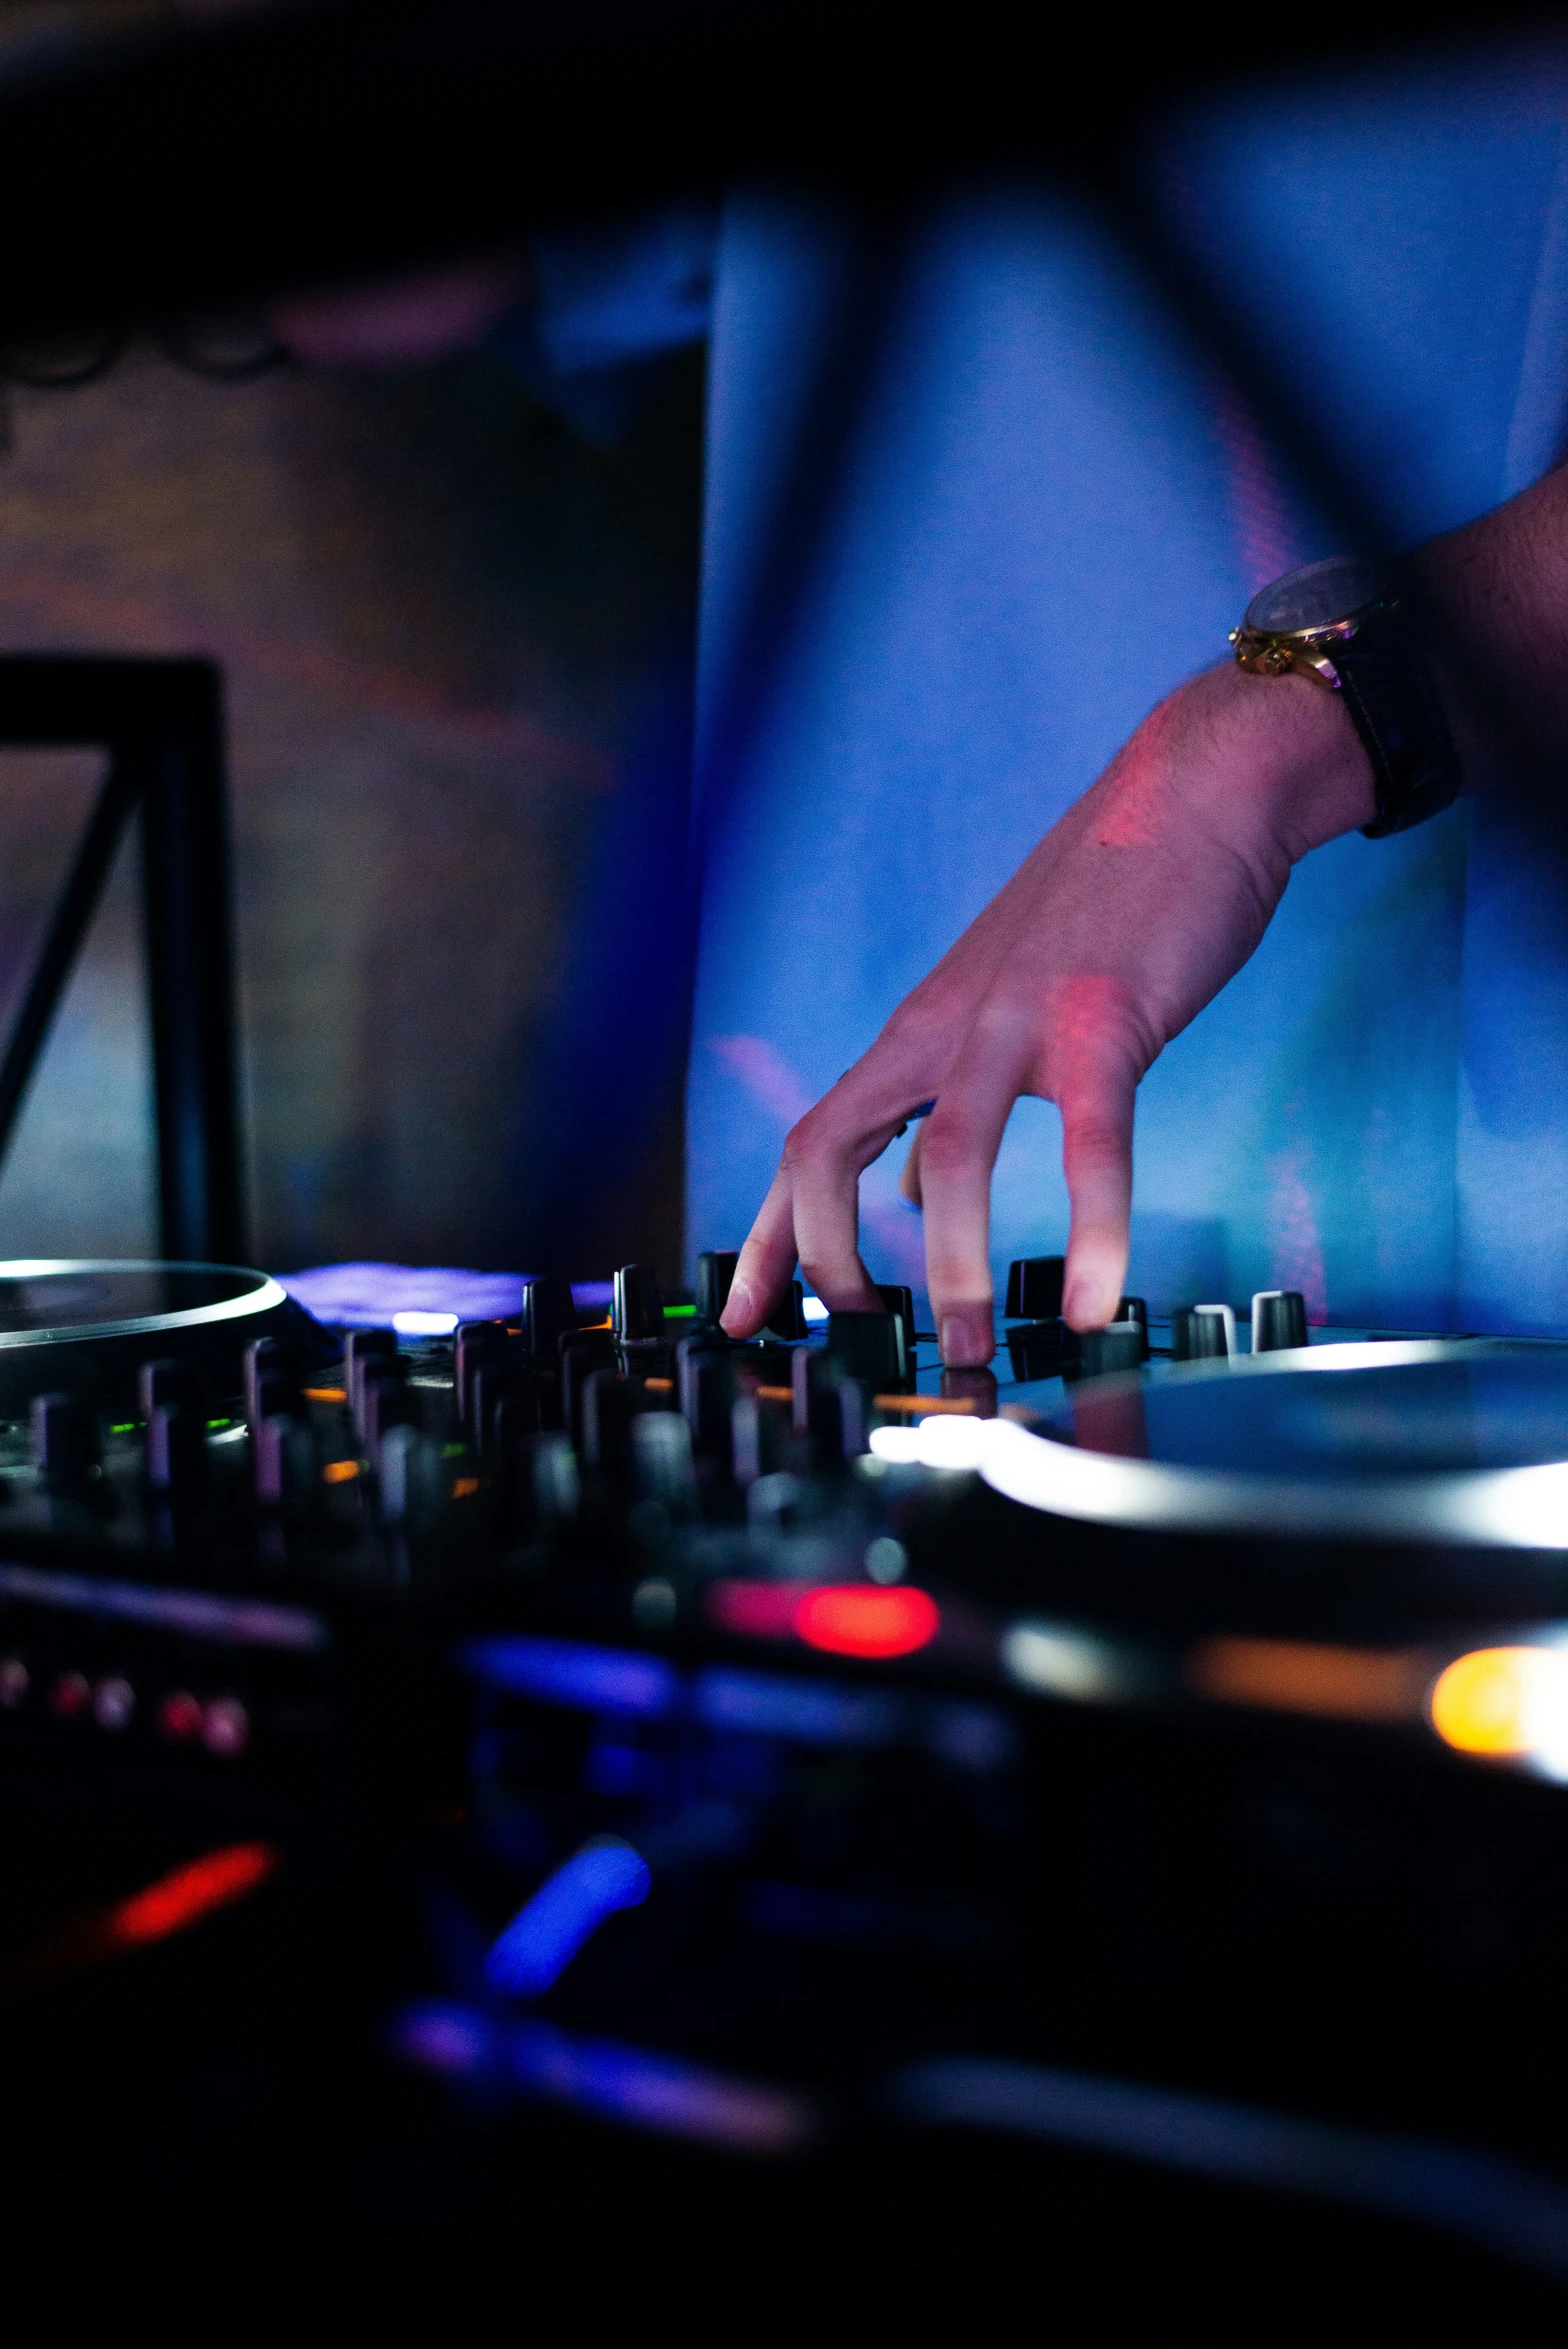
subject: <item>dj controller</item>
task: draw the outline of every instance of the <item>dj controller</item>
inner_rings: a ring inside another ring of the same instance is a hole
[[[735,1258],[708,1253],[690,1300],[666,1301],[649,1267],[623,1268],[607,1315],[582,1311],[564,1280],[529,1282],[518,1315],[430,1338],[322,1328],[265,1275],[216,1267],[96,1263],[0,1265],[0,2052],[26,2224],[180,2256],[339,2263],[396,2280],[503,2253],[561,2292],[720,2273],[752,2295],[842,2283],[1050,2288],[1113,2313],[1275,2294],[1253,2337],[1350,2288],[1545,2311],[1568,2265],[1568,1346],[1314,1330],[1289,1294],[1151,1319],[1134,1297],[1107,1330],[1076,1338],[1061,1321],[1061,1260],[1015,1264],[993,1367],[945,1372],[901,1288],[875,1313],[821,1315],[796,1287],[760,1341],[732,1343],[718,1325]]]

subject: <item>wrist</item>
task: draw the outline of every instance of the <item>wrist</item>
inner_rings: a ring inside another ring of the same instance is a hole
[[[1192,682],[1217,743],[1212,778],[1232,811],[1257,828],[1262,848],[1292,865],[1315,848],[1372,820],[1376,812],[1376,786],[1368,754],[1339,695],[1328,684],[1293,673],[1259,677],[1227,662]]]

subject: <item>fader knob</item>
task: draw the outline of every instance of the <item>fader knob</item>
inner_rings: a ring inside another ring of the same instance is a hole
[[[454,1338],[454,1388],[459,1418],[466,1429],[470,1426],[473,1407],[473,1382],[481,1365],[504,1361],[509,1351],[508,1333],[504,1325],[493,1321],[460,1323]]]
[[[1139,1362],[1147,1360],[1149,1355],[1147,1302],[1144,1298],[1123,1296],[1120,1300],[1115,1320],[1116,1325],[1131,1323],[1137,1327],[1140,1333]]]
[[[1003,1318],[1010,1320],[1049,1320],[1061,1317],[1065,1258],[1058,1256],[1013,1261],[1009,1266]]]
[[[84,1481],[98,1464],[100,1451],[97,1417],[90,1404],[75,1394],[53,1393],[36,1396],[31,1408],[31,1433],[34,1464],[52,1482],[65,1485]]]
[[[144,1361],[138,1369],[138,1397],[140,1417],[150,1423],[153,1412],[160,1405],[180,1404],[195,1411],[201,1403],[200,1382],[194,1364],[167,1357]]]
[[[395,1331],[388,1329],[351,1330],[344,1340],[344,1382],[350,1411],[357,1427],[361,1412],[361,1390],[364,1378],[371,1363],[396,1363],[398,1359],[398,1343]]]
[[[898,1320],[902,1331],[906,1368],[914,1366],[916,1346],[916,1330],[912,1289],[907,1286],[877,1284],[877,1293],[885,1309]]]
[[[700,1323],[718,1323],[728,1298],[738,1263],[738,1251],[703,1251],[697,1258],[694,1297],[695,1318]]]
[[[1251,1306],[1252,1350],[1254,1354],[1303,1347],[1308,1343],[1305,1301],[1300,1293],[1274,1290],[1255,1293]]]
[[[367,1365],[360,1387],[361,1400],[357,1431],[365,1452],[372,1461],[378,1461],[383,1437],[392,1426],[417,1423],[417,1400],[408,1387],[401,1364],[379,1363],[372,1367]]]
[[[728,1467],[731,1454],[731,1410],[734,1394],[733,1352],[699,1337],[680,1341],[676,1351],[677,1392],[680,1410],[689,1428],[694,1456]]]

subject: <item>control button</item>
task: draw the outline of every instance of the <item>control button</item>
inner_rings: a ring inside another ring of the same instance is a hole
[[[568,1281],[553,1277],[541,1277],[525,1284],[521,1314],[521,1344],[528,1354],[547,1366],[555,1363],[561,1334],[577,1328],[579,1319]]]
[[[1021,1384],[1062,1375],[1077,1357],[1079,1339],[1060,1319],[1008,1328],[1006,1342],[1014,1381]]]
[[[407,1384],[403,1363],[380,1362],[366,1366],[361,1382],[357,1431],[366,1455],[373,1462],[378,1461],[383,1437],[395,1425],[418,1424],[418,1400]]]
[[[704,1251],[697,1257],[694,1293],[694,1314],[698,1322],[717,1323],[727,1302],[738,1263],[738,1251]]]
[[[731,1409],[731,1454],[734,1479],[743,1488],[748,1488],[760,1478],[771,1476],[793,1467],[800,1440],[794,1437],[790,1413],[777,1401],[754,1394],[737,1395]]]
[[[972,1406],[976,1417],[991,1418],[997,1416],[998,1396],[998,1383],[994,1372],[988,1367],[956,1367],[942,1369],[938,1390],[942,1399],[952,1401],[968,1401]]]
[[[909,1376],[910,1362],[905,1342],[905,1325],[897,1313],[855,1311],[830,1313],[827,1332],[827,1350],[848,1376],[866,1381],[876,1391],[901,1389]]]
[[[773,1311],[765,1325],[766,1332],[778,1339],[791,1342],[805,1338],[809,1333],[804,1311],[804,1286],[798,1279],[790,1283],[785,1295]]]
[[[158,1709],[157,1725],[161,1733],[172,1742],[187,1742],[201,1735],[203,1727],[203,1707],[193,1693],[185,1690],[172,1691],[162,1699]]]
[[[210,1700],[202,1710],[200,1728],[202,1741],[209,1751],[221,1758],[233,1758],[244,1752],[250,1741],[251,1727],[247,1708],[234,1696],[220,1696]]]
[[[61,1392],[36,1396],[31,1409],[32,1452],[36,1467],[52,1482],[66,1487],[84,1481],[98,1464],[100,1453],[98,1423],[92,1407],[80,1397]]]
[[[1304,1347],[1308,1342],[1305,1302],[1301,1293],[1273,1290],[1254,1293],[1251,1309],[1252,1348],[1253,1354]]]
[[[91,1704],[92,1694],[90,1683],[80,1671],[70,1670],[58,1675],[51,1688],[49,1700],[52,1711],[61,1719],[75,1719],[86,1713]]]
[[[470,1387],[468,1416],[464,1422],[469,1441],[480,1460],[489,1464],[508,1441],[538,1428],[536,1390],[531,1365],[502,1356],[484,1360],[475,1367]]]
[[[655,1268],[644,1265],[632,1265],[618,1269],[614,1275],[612,1315],[615,1336],[624,1344],[663,1338],[664,1333],[663,1308]]]
[[[0,1708],[15,1710],[25,1702],[31,1688],[31,1674],[25,1662],[19,1657],[9,1656],[0,1659]]]
[[[111,1733],[121,1733],[129,1727],[136,1709],[135,1691],[129,1681],[120,1676],[111,1676],[99,1682],[92,1699],[94,1717],[101,1728]]]
[[[1235,1316],[1230,1305],[1208,1304],[1179,1311],[1172,1317],[1173,1356],[1176,1360],[1219,1358],[1235,1353]]]
[[[253,1341],[244,1352],[244,1389],[246,1422],[253,1436],[264,1418],[277,1409],[303,1410],[304,1406],[297,1360],[292,1348],[279,1339],[267,1337]],[[286,1403],[278,1398],[287,1395]]]
[[[204,1417],[181,1402],[158,1400],[149,1409],[144,1436],[144,1467],[148,1488],[157,1493],[190,1495],[199,1492],[205,1484],[207,1468],[206,1433]]]
[[[1141,1297],[1125,1297],[1120,1298],[1114,1324],[1134,1323],[1140,1331],[1140,1362],[1149,1358],[1148,1326],[1148,1313],[1146,1300]]]
[[[600,1368],[590,1373],[583,1388],[581,1441],[579,1448],[584,1465],[617,1482],[628,1482],[633,1463],[633,1421],[646,1406],[641,1380],[628,1378],[614,1368]]]
[[[1049,1320],[1061,1317],[1065,1258],[1058,1256],[1013,1261],[1009,1266],[1003,1317],[1008,1320]]]
[[[618,1368],[614,1343],[606,1332],[573,1332],[560,1340],[560,1369],[562,1414],[565,1432],[578,1452],[582,1452],[584,1392],[588,1379],[600,1370]]]

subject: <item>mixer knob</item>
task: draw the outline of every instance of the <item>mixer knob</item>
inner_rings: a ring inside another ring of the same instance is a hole
[[[728,1298],[738,1263],[738,1251],[703,1251],[697,1258],[694,1297],[695,1318],[700,1323],[718,1323]]]
[[[100,1447],[97,1417],[90,1404],[77,1395],[52,1393],[35,1397],[31,1411],[32,1452],[35,1465],[50,1482],[65,1486],[84,1482],[99,1463]]]
[[[614,1368],[600,1368],[589,1374],[583,1386],[581,1453],[583,1464],[620,1483],[629,1480],[633,1461],[632,1423],[646,1404],[641,1381],[627,1378]]]
[[[207,1468],[206,1431],[202,1414],[177,1401],[156,1401],[148,1411],[144,1437],[144,1465],[147,1484],[153,1492],[174,1495],[192,1495],[204,1486]]]
[[[696,1513],[698,1498],[691,1433],[684,1416],[670,1411],[646,1410],[635,1417],[630,1428],[635,1483],[640,1499],[658,1503],[674,1517],[686,1517]]]
[[[569,1282],[556,1277],[541,1277],[525,1284],[520,1317],[523,1349],[538,1361],[554,1366],[561,1334],[577,1327],[579,1318]]]
[[[409,1388],[402,1363],[380,1362],[366,1366],[360,1381],[360,1409],[356,1431],[365,1452],[372,1462],[378,1461],[383,1437],[392,1426],[418,1423],[417,1400]]]
[[[940,1376],[940,1396],[947,1400],[965,1400],[973,1405],[976,1417],[991,1418],[997,1415],[998,1383],[995,1373],[988,1367],[944,1368]]]
[[[460,1323],[454,1336],[454,1391],[458,1416],[465,1429],[471,1427],[473,1407],[473,1382],[481,1365],[504,1361],[510,1352],[509,1334],[504,1324],[494,1321]]]
[[[314,1497],[317,1488],[318,1468],[314,1429],[291,1413],[276,1413],[264,1417],[257,1431],[253,1451],[253,1470],[256,1498],[265,1508],[301,1505]]]
[[[560,1405],[564,1431],[580,1454],[582,1448],[584,1395],[588,1379],[600,1370],[618,1368],[614,1344],[606,1332],[570,1332],[559,1340]]]
[[[1176,1360],[1218,1358],[1231,1355],[1235,1350],[1235,1321],[1233,1309],[1228,1305],[1212,1304],[1198,1306],[1178,1312],[1173,1316],[1173,1356]]]
[[[751,1394],[737,1395],[731,1409],[731,1454],[735,1481],[745,1489],[760,1478],[793,1467],[802,1441],[794,1436],[790,1416],[778,1402]]]
[[[1146,1300],[1140,1297],[1124,1297],[1120,1299],[1115,1319],[1116,1324],[1132,1322],[1140,1330],[1140,1362],[1148,1359],[1149,1353],[1148,1330],[1148,1313]]]
[[[380,1515],[388,1525],[401,1526],[430,1517],[439,1508],[446,1489],[441,1445],[434,1437],[408,1422],[388,1426],[379,1449],[377,1496]]]
[[[845,1374],[865,1381],[878,1391],[901,1389],[906,1383],[910,1363],[905,1344],[905,1326],[898,1313],[853,1311],[830,1314],[826,1348]]]
[[[801,1349],[792,1359],[793,1428],[797,1436],[809,1438],[812,1467],[830,1473],[847,1459],[867,1451],[867,1387],[850,1371],[844,1356]],[[868,1315],[852,1318],[892,1322],[893,1317]]]
[[[664,1333],[663,1309],[655,1268],[644,1265],[632,1265],[618,1269],[614,1275],[612,1316],[615,1335],[622,1343],[635,1343],[662,1338]]]
[[[297,1392],[297,1369],[292,1349],[276,1338],[260,1338],[246,1347],[244,1357],[244,1391],[246,1423],[254,1436],[265,1414],[259,1403],[259,1384],[264,1379],[285,1379],[293,1390]]]
[[[732,1438],[731,1411],[734,1394],[733,1353],[702,1338],[682,1339],[676,1350],[677,1391],[680,1409],[691,1435],[692,1448],[696,1458],[715,1461],[726,1469],[730,1463]]]
[[[785,1295],[770,1316],[765,1330],[775,1338],[787,1341],[803,1339],[809,1334],[804,1312],[804,1289],[802,1283],[797,1280],[790,1283]]]
[[[1304,1347],[1308,1342],[1305,1301],[1300,1293],[1271,1290],[1254,1293],[1251,1308],[1253,1354]]]
[[[537,1390],[528,1366],[502,1356],[479,1362],[471,1379],[467,1425],[468,1440],[480,1459],[488,1462],[505,1442],[538,1428]]]
[[[143,1420],[150,1423],[154,1410],[161,1405],[180,1405],[198,1413],[204,1400],[199,1376],[193,1363],[170,1358],[159,1358],[143,1362],[138,1369],[138,1391],[139,1413]]]
[[[1146,1356],[1146,1343],[1143,1330],[1136,1321],[1123,1320],[1096,1331],[1084,1332],[1079,1339],[1077,1376],[1088,1378],[1136,1369]]]
[[[357,1429],[362,1412],[361,1389],[366,1372],[372,1363],[395,1363],[399,1360],[397,1335],[394,1330],[380,1328],[349,1331],[345,1337],[343,1360],[344,1385],[351,1414]]]
[[[1065,1259],[1059,1256],[1013,1261],[1009,1266],[1005,1297],[1004,1320],[1049,1320],[1061,1318]]]
[[[899,1321],[902,1330],[906,1367],[912,1367],[915,1360],[916,1339],[915,1320],[912,1290],[906,1286],[877,1284],[877,1293],[887,1311]]]

